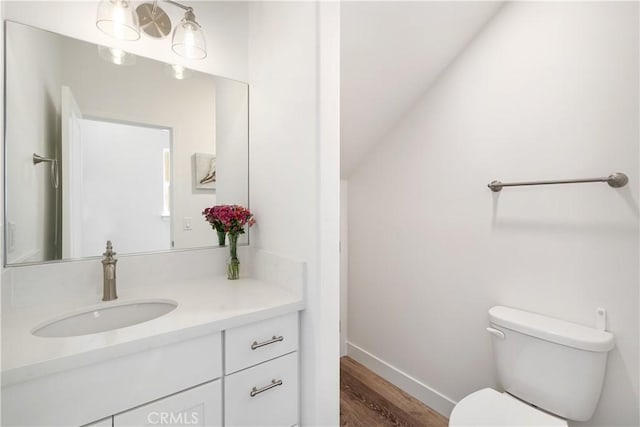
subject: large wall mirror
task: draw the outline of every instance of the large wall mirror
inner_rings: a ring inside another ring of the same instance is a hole
[[[248,204],[248,84],[189,70],[141,57],[125,56],[120,52],[7,20],[5,43],[5,175],[5,265],[101,256],[106,240],[111,240],[118,254],[152,252],[213,246],[217,245],[217,236],[201,216],[203,208],[217,204]]]

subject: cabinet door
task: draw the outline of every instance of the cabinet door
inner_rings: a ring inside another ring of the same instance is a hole
[[[176,427],[180,426],[199,427],[205,427],[222,426],[222,398],[221,381],[217,380],[212,382],[181,392],[114,416],[114,427],[136,427],[151,426]]]
[[[291,426],[298,423],[298,353],[294,352],[225,377],[225,426],[229,427],[240,426],[281,426]]]

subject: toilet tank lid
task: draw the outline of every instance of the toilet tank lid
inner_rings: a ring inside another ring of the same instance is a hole
[[[489,316],[491,323],[512,330],[548,341],[579,349],[597,352],[605,352],[614,348],[615,341],[612,333],[530,312],[502,306],[494,306],[489,311]]]

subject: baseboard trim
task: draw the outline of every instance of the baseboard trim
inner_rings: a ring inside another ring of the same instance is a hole
[[[347,355],[388,381],[411,395],[442,415],[449,417],[456,403],[455,401],[430,387],[360,347],[352,343],[347,341]]]

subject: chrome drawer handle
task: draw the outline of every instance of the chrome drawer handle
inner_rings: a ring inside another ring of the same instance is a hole
[[[285,340],[283,336],[278,336],[280,337],[273,336],[272,339],[259,343],[255,340],[251,346],[251,350],[255,350],[258,348],[269,345],[278,342]]]
[[[277,380],[273,379],[270,384],[266,386],[259,389],[257,387],[253,387],[251,392],[250,393],[250,397],[254,397],[259,394],[269,390],[275,387],[280,386],[283,384],[282,380],[275,381]]]

